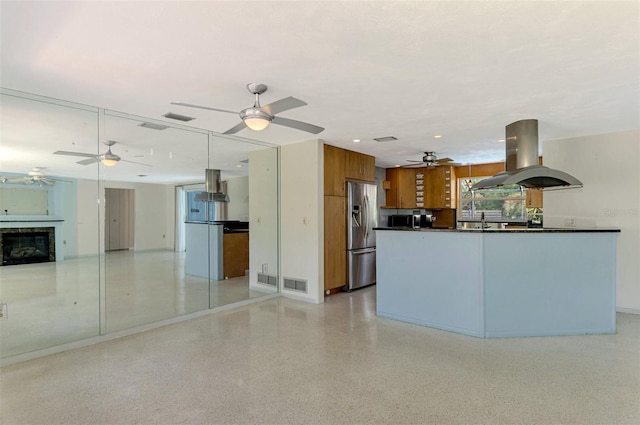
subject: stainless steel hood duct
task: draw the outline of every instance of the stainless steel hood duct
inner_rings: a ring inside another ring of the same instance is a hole
[[[205,169],[205,192],[198,193],[195,198],[196,201],[215,202],[229,202],[229,198],[226,192],[226,182],[220,182],[220,170],[210,169]]]
[[[574,177],[564,172],[546,167],[538,164],[538,119],[527,119],[512,123],[506,126],[506,162],[505,171],[483,180],[472,186],[471,190],[485,189],[504,185],[519,184],[527,188],[572,187],[582,187],[582,183]]]

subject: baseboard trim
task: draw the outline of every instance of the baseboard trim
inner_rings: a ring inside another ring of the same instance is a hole
[[[616,311],[620,313],[624,313],[640,315],[640,309],[628,308],[621,307],[617,307],[616,310]]]

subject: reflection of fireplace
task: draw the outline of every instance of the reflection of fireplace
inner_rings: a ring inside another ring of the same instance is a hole
[[[10,265],[35,263],[55,261],[55,227],[36,227],[34,228],[4,228],[0,229],[0,245],[1,263],[3,266]]]

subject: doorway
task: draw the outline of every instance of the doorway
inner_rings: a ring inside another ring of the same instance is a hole
[[[127,189],[105,188],[105,251],[125,250],[134,248],[135,220],[134,189]]]

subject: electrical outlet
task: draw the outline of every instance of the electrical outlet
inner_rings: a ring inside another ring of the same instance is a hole
[[[262,273],[266,274],[267,272],[268,274],[268,265],[269,264],[266,263],[262,264]]]
[[[576,218],[574,217],[566,217],[564,222],[565,226],[570,227],[576,227]]]
[[[7,319],[8,317],[7,304],[5,303],[0,303],[0,320]]]

